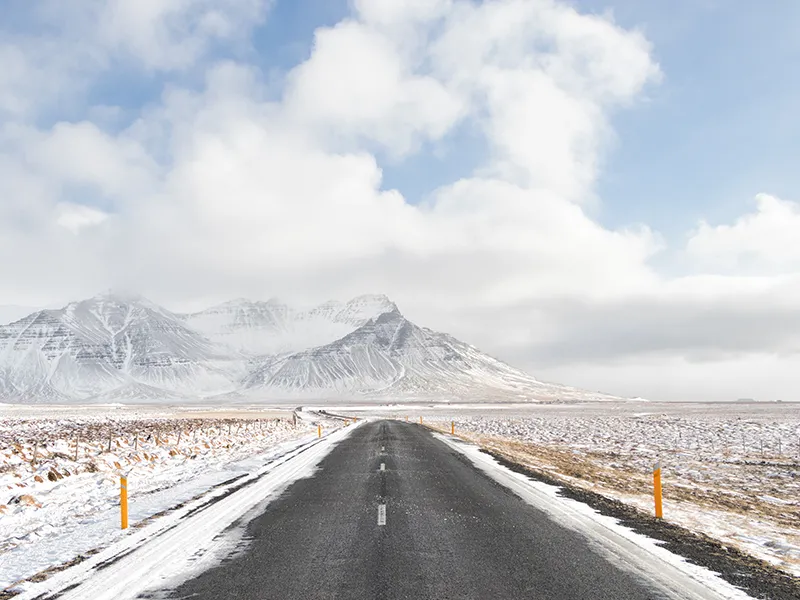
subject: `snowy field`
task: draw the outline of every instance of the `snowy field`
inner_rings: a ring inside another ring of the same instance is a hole
[[[697,405],[686,411],[639,404],[626,410],[623,406],[552,407],[521,411],[491,411],[482,415],[475,409],[448,412],[440,407],[425,413],[425,422],[449,432],[451,421],[455,421],[456,433],[557,478],[637,506],[653,514],[652,467],[657,461],[661,463],[664,488],[664,517],[670,521],[729,543],[796,575],[800,575],[800,405],[747,406],[737,405]]]
[[[33,417],[24,410],[2,407],[0,422],[0,591],[43,571],[108,545],[122,535],[119,524],[119,475],[127,472],[130,501],[130,524],[136,529],[152,517],[251,470],[300,443],[316,437],[316,426],[301,419],[294,425],[288,413],[250,411],[189,413],[179,410],[123,410],[62,408],[48,411],[50,418],[43,415],[41,407]]]

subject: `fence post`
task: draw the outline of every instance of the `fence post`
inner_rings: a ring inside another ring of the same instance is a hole
[[[654,487],[655,514],[656,518],[662,518],[663,516],[662,496],[661,473],[660,463],[656,462],[653,472]]]
[[[121,529],[126,530],[128,527],[128,509],[127,486],[127,475],[121,475],[120,480],[120,497],[121,519]]]

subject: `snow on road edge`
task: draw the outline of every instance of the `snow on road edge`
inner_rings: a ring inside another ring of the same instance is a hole
[[[556,522],[585,536],[597,545],[610,560],[622,568],[632,572],[655,584],[658,588],[669,592],[677,600],[745,600],[753,598],[725,581],[714,573],[702,567],[688,563],[682,558],[659,546],[657,542],[620,525],[615,519],[599,514],[587,505],[557,495],[559,487],[532,480],[503,466],[477,446],[443,434],[433,433],[435,437],[471,460],[474,465],[493,479],[511,490],[528,503],[547,514]]]
[[[309,443],[209,496],[191,503],[123,539],[99,553],[43,582],[32,585],[14,600],[32,600],[57,595],[60,600],[132,600],[143,592],[164,586],[165,581],[194,573],[217,557],[214,549],[223,533],[252,509],[280,492],[296,480],[312,475],[317,464],[359,425],[337,430],[321,439]]]

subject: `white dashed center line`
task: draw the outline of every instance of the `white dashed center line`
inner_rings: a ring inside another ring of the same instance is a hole
[[[386,526],[386,504],[382,504],[378,506],[378,526]]]
[[[380,467],[380,471],[385,471],[385,463],[381,463]]]

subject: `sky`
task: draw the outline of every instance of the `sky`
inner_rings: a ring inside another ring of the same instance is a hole
[[[57,306],[112,288],[131,289],[174,310],[193,310],[236,297],[279,298],[304,304],[384,292],[415,322],[454,335],[545,380],[656,400],[800,400],[800,200],[799,39],[800,3],[786,1],[678,0],[668,3],[627,0],[174,0],[5,0],[0,36],[0,305],[15,307]]]

